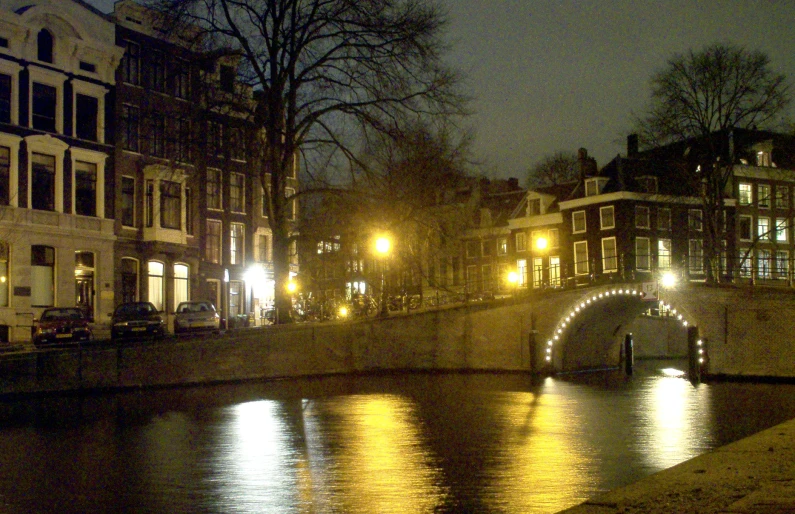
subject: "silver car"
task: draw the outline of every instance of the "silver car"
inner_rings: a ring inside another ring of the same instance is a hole
[[[220,317],[212,303],[208,301],[189,301],[187,302],[182,302],[178,305],[175,313],[174,326],[174,331],[176,335],[194,332],[220,332]]]

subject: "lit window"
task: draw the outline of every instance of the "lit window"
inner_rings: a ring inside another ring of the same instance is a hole
[[[751,205],[752,201],[752,184],[748,183],[739,183],[739,196],[738,200],[740,205]]]
[[[658,239],[658,247],[657,264],[659,269],[666,270],[671,268],[671,239]]]
[[[775,240],[779,242],[785,242],[788,240],[787,233],[788,235],[787,218],[776,218],[776,231]]]
[[[587,274],[589,270],[588,256],[587,241],[580,241],[574,243],[575,274],[580,275]]]
[[[216,220],[208,219],[206,226],[205,255],[206,260],[211,263],[220,264],[221,262],[221,250],[222,224],[220,220]]]
[[[775,268],[776,278],[781,279],[787,279],[789,271],[789,252],[785,250],[778,250],[775,255],[775,262],[774,264]],[[0,261],[0,265],[2,264]]]
[[[761,208],[769,208],[771,201],[771,189],[770,185],[766,184],[758,184],[757,188],[758,202],[758,206]]]
[[[602,266],[603,272],[614,272],[618,270],[618,263],[616,241],[615,237],[602,238]]]
[[[775,188],[775,207],[778,209],[789,209],[789,186],[783,185],[777,185]]]
[[[763,167],[768,167],[772,165],[771,153],[768,151],[757,151],[756,160],[757,166]]]
[[[772,254],[770,250],[764,249],[758,250],[758,258],[757,262],[758,270],[758,278],[768,279],[772,277],[772,268],[773,264],[772,259]]]
[[[230,176],[230,210],[233,212],[241,213],[245,212],[244,194],[245,188],[245,175],[238,173],[232,173]]]
[[[174,264],[174,307],[178,306],[181,302],[189,301],[189,292],[188,288],[189,282],[189,269],[187,265],[181,264]]]
[[[499,255],[503,255],[507,254],[508,250],[508,247],[507,238],[499,238],[497,242],[498,252]]]
[[[31,274],[30,281],[31,287],[30,298],[31,306],[36,307],[45,307],[54,305],[54,281],[55,249],[49,246],[33,245],[31,248]]]
[[[207,191],[207,208],[218,210],[222,209],[222,195],[221,170],[209,168],[207,171],[207,181],[206,185]]]
[[[154,261],[148,261],[148,301],[152,303],[158,311],[164,310],[164,265],[162,262]]]
[[[243,264],[244,253],[244,225],[239,223],[232,223],[230,233],[230,264]]]
[[[771,235],[770,218],[764,217],[759,217],[757,225],[757,238],[761,240],[771,240]]]

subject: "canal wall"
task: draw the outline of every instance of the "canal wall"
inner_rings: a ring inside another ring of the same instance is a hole
[[[547,372],[544,341],[535,341],[536,334],[544,325],[544,311],[554,303],[503,300],[361,321],[264,327],[231,331],[223,335],[191,339],[173,338],[162,341],[111,346],[96,344],[78,348],[0,354],[0,394],[29,393],[110,388],[134,388],[318,375],[400,370],[479,371],[524,371]],[[758,309],[753,311],[756,324],[749,322],[744,333],[753,338],[740,345],[735,331],[729,345],[713,339],[709,346],[711,364],[709,370],[711,374],[795,378],[791,324],[779,324],[780,336],[770,336],[770,323],[759,323]],[[626,333],[633,332],[637,357],[681,357],[685,343],[676,329],[658,319],[641,317],[611,335],[615,340],[614,349],[604,359],[607,366],[618,366],[620,344]],[[760,345],[755,326],[767,329],[764,345]],[[764,347],[764,352],[749,349]]]

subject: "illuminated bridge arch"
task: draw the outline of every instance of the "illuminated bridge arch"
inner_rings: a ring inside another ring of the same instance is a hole
[[[597,287],[584,292],[577,300],[564,306],[552,330],[545,334],[540,334],[543,338],[545,364],[555,370],[567,371],[598,368],[619,365],[620,349],[629,325],[644,312],[658,304],[686,327],[693,322],[687,315],[664,301],[659,301],[654,293],[644,292],[639,285],[624,284]]]

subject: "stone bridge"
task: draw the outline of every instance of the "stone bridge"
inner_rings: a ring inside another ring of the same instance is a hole
[[[502,305],[495,303],[490,310],[494,320],[484,313],[479,317],[484,324],[493,326],[501,320],[512,336],[525,335],[529,343],[528,356],[534,366],[539,368],[546,365],[553,371],[570,371],[618,365],[623,341],[634,320],[644,312],[662,302],[678,324],[684,327],[695,327],[708,350],[710,374],[740,376],[795,376],[795,290],[788,288],[768,288],[741,286],[710,286],[700,283],[681,283],[670,289],[658,289],[656,283],[623,283],[549,292],[517,298]]]

